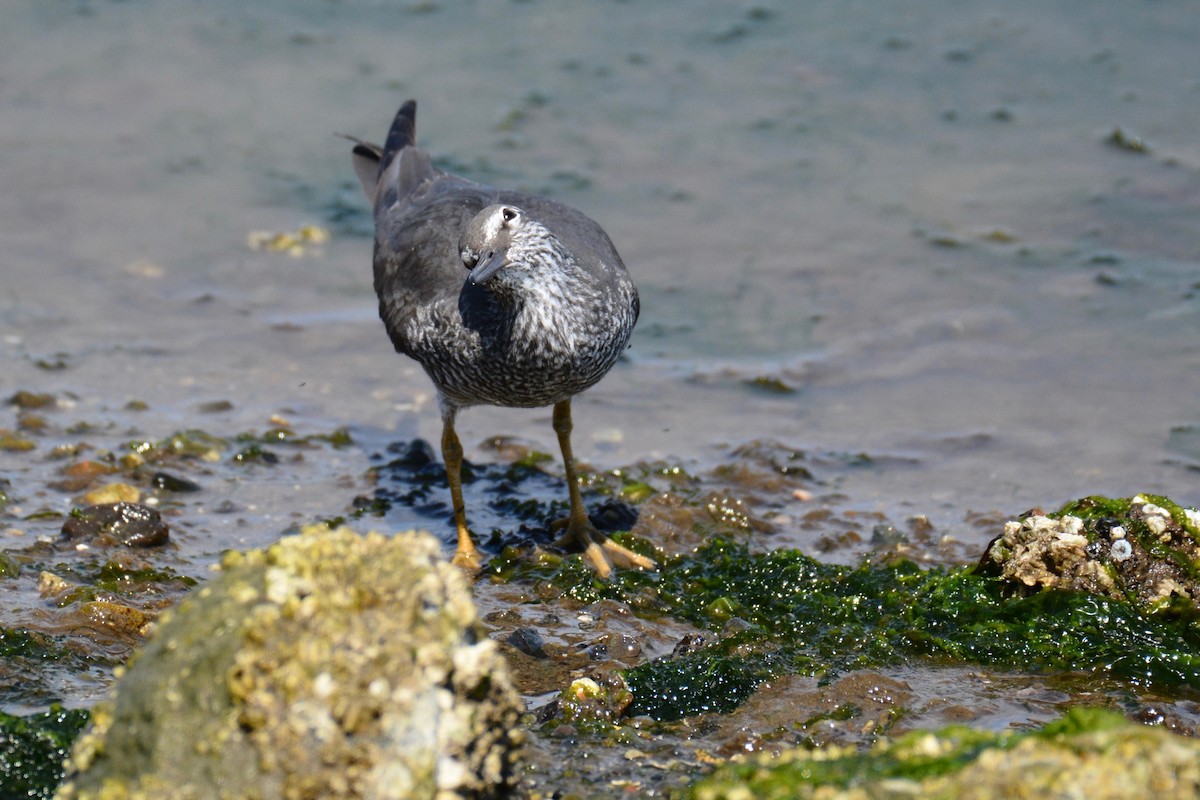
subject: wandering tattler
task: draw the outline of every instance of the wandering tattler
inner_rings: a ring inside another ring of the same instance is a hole
[[[652,569],[655,562],[609,540],[591,525],[577,483],[571,444],[571,398],[595,384],[608,372],[626,346],[639,313],[638,293],[611,241],[598,224],[572,208],[539,196],[489,188],[434,168],[427,154],[415,146],[415,100],[402,104],[382,147],[354,139],[354,167],[375,212],[374,282],[382,319],[396,350],[420,362],[438,390],[443,425],[442,446],[458,539],[454,563],[477,570],[481,559],[468,530],[461,486],[462,448],[454,428],[458,410],[479,403],[513,407],[553,406],[553,425],[562,452],[570,498],[570,512],[559,545],[583,550],[600,576],[610,575],[612,565]]]

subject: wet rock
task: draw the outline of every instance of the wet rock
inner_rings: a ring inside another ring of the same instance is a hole
[[[70,478],[81,478],[89,481],[98,477],[112,474],[118,470],[113,464],[89,459],[85,459],[65,466],[61,470],[62,474]]]
[[[29,409],[44,408],[52,405],[56,403],[56,399],[52,394],[46,393],[37,393],[24,390],[19,390],[7,399],[8,404],[14,405],[21,409]]]
[[[118,503],[135,504],[141,499],[141,491],[135,486],[122,482],[118,482],[99,487],[84,494],[82,500],[89,505],[118,504]]]
[[[0,450],[15,452],[23,452],[31,450],[35,448],[36,444],[31,440],[6,429],[0,429]]]
[[[200,491],[202,487],[194,481],[167,473],[162,471],[153,473],[152,482],[154,487],[161,490],[177,493],[187,493]]]
[[[70,582],[58,575],[47,571],[40,572],[37,587],[38,593],[43,598],[55,598],[73,589],[76,585]]]
[[[1135,797],[1196,797],[1200,791],[1200,742],[1159,729],[1128,723],[1117,714],[1091,709],[1076,709],[1060,720],[1032,733],[974,731],[964,727],[951,727],[939,732],[915,732],[879,744],[866,754],[854,747],[802,748],[725,766],[693,786],[687,796],[693,800],[715,800],[756,797],[785,797],[848,800],[920,797],[990,799],[1020,797],[1112,799]]]
[[[145,635],[150,624],[154,619],[153,615],[127,605],[103,600],[94,600],[81,604],[78,613],[90,627],[106,629],[108,633],[129,637],[141,637]]]
[[[189,597],[165,620],[116,685],[112,699],[96,707],[90,731],[77,743],[69,764],[70,777],[57,796],[62,800],[147,797],[480,798],[506,795],[512,788],[520,706],[495,643],[483,633],[462,574],[439,559],[439,542],[416,532],[388,538],[314,526],[265,550],[226,555],[221,575]]]
[[[891,524],[877,524],[872,529],[870,540],[871,546],[891,546],[908,542],[908,536]]]
[[[671,652],[671,658],[679,658],[694,653],[698,652],[709,644],[709,638],[702,634],[698,633],[687,634],[678,641]]]
[[[604,657],[630,664],[636,663],[640,658],[643,652],[642,644],[638,639],[628,634],[613,632],[608,634],[599,642],[595,643],[594,647],[603,648],[604,652]]]
[[[155,509],[129,502],[118,502],[94,505],[74,510],[64,523],[62,529],[63,538],[72,541],[92,541],[109,546],[117,544],[133,547],[150,547],[165,544],[169,537],[169,528]]]
[[[551,712],[542,714],[546,721],[552,721],[555,728],[567,725],[578,731],[589,730],[598,733],[617,723],[632,703],[632,694],[620,673],[616,671],[600,670],[587,677],[576,678],[560,694]]]
[[[200,403],[197,407],[198,413],[213,414],[227,412],[234,408],[233,403],[227,400],[218,400]]]
[[[535,628],[528,627],[522,627],[516,629],[505,638],[506,642],[527,655],[539,658],[547,657],[544,651],[544,640]]]
[[[1129,500],[1085,498],[1052,515],[1033,514],[1005,524],[1003,534],[990,543],[976,570],[984,574],[998,576],[1023,594],[1050,589],[1088,592],[1120,600],[1133,599],[1151,612],[1181,602],[1200,610],[1200,583],[1193,564],[1200,563],[1200,513],[1179,507],[1162,498],[1150,498],[1140,495]]]

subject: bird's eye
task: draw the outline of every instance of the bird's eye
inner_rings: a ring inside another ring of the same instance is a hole
[[[502,216],[505,223],[510,222],[518,216],[517,212],[513,209],[509,208],[504,208],[502,211]]]

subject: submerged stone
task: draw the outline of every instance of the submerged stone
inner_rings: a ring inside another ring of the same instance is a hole
[[[439,544],[430,536],[413,532],[389,538],[315,526],[267,549],[226,555],[221,575],[186,599],[159,628],[116,685],[113,698],[95,709],[92,728],[77,744],[68,766],[72,775],[57,796],[62,800],[141,798],[484,798],[504,795],[512,789],[520,704],[496,644],[484,635],[462,574],[438,558]]]
[[[152,484],[155,488],[166,491],[178,493],[187,493],[200,491],[202,487],[197,483],[191,480],[161,471],[153,473],[152,480]]]
[[[75,509],[64,523],[62,529],[63,538],[70,540],[98,540],[102,544],[120,544],[132,547],[150,547],[165,544],[169,537],[169,529],[157,510],[146,506],[128,502],[118,502],[92,505],[79,509]]]

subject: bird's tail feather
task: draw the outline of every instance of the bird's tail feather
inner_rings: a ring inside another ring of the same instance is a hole
[[[416,100],[408,100],[399,108],[385,142],[382,147],[351,136],[342,135],[355,143],[352,153],[355,172],[367,197],[373,201],[378,209],[380,203],[388,205],[415,188],[431,175],[432,169],[428,156],[415,148],[415,122]],[[395,172],[386,179],[382,179],[390,172]],[[408,154],[398,158],[410,147]]]
[[[396,154],[406,147],[415,146],[415,125],[416,101],[411,99],[401,106],[395,117],[379,156],[379,175],[383,174],[391,164]]]

